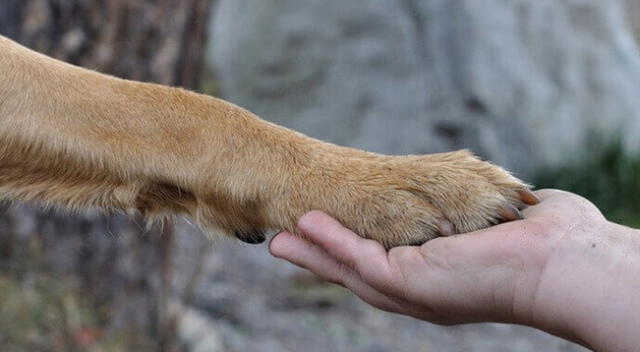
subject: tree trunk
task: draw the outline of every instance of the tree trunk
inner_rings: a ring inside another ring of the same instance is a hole
[[[627,15],[628,20],[630,24],[633,29],[633,33],[637,41],[640,43],[640,0],[626,0],[626,7],[625,11]]]
[[[104,327],[109,331],[126,331],[131,343],[152,350],[170,350],[171,322],[166,313],[166,299],[171,280],[170,261],[173,237],[171,226],[155,227],[146,231],[140,221],[121,216],[103,217],[97,214],[87,214],[76,216],[26,207],[11,207],[0,219],[0,261],[3,274],[19,275],[23,280],[33,271],[45,269],[74,278],[96,308],[108,311]],[[6,0],[0,7],[0,33],[38,51],[68,62],[125,78],[197,89],[201,74],[210,0]]]

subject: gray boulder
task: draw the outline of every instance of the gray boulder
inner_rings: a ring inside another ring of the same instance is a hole
[[[210,61],[217,75],[223,97],[248,108],[265,118],[321,139],[378,152],[397,154],[437,152],[467,147],[526,178],[543,168],[578,159],[619,136],[628,152],[640,151],[640,58],[621,2],[596,0],[366,0],[323,1],[319,0],[220,0],[212,24]]]

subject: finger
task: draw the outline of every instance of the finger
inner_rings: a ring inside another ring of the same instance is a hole
[[[284,232],[275,236],[271,241],[269,247],[270,253],[277,258],[284,259],[298,266],[308,269],[323,278],[334,283],[343,284],[343,279],[347,273],[344,272],[347,268],[341,265],[337,260],[312,243],[307,241],[288,232]]]
[[[540,190],[535,190],[534,194],[540,201],[541,202],[546,200],[552,198],[560,196],[565,196],[572,195],[572,193],[560,190],[554,189],[542,189]]]
[[[566,219],[583,217],[585,212],[589,213],[593,216],[601,216],[600,212],[591,202],[576,194],[560,190],[546,189],[535,192],[542,199],[543,205],[527,208],[525,212],[527,219],[539,218],[544,220],[546,224],[557,223],[563,223]]]
[[[396,296],[389,296],[382,293],[369,285],[364,281],[359,279],[354,279],[355,277],[346,278],[344,286],[354,293],[364,301],[375,307],[385,311],[410,315],[412,311],[418,309],[412,309],[412,304],[409,302],[404,302],[397,299]]]
[[[339,262],[343,263],[366,277],[388,273],[388,268],[387,253],[383,246],[377,242],[361,238],[350,230],[341,225],[338,221],[323,213],[318,211],[312,211],[301,218],[298,224],[299,228],[307,237],[312,242],[336,258]]]
[[[362,238],[343,226],[336,220],[321,212],[311,212],[301,218],[299,227],[309,240],[313,242],[356,273],[363,282],[377,291],[385,293],[388,297],[402,297],[404,284],[395,267],[392,268],[389,262],[389,254],[382,245],[374,241]]]
[[[398,304],[395,300],[377,291],[365,283],[361,279],[357,274],[315,245],[296,236],[286,231],[275,236],[270,243],[269,248],[271,254],[278,258],[284,259],[296,265],[309,270],[324,279],[342,286],[346,287],[368,303],[381,309],[394,312],[401,312],[402,306]]]

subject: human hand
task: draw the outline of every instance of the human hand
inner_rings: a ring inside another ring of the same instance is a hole
[[[285,232],[275,237],[270,244],[271,254],[308,269],[328,280],[345,286],[374,307],[436,323],[447,324],[492,321],[530,325],[595,348],[612,346],[610,340],[621,346],[635,346],[638,342],[624,340],[636,338],[633,332],[625,333],[627,329],[640,326],[640,320],[628,312],[640,311],[640,287],[635,283],[640,272],[640,236],[631,230],[607,222],[596,207],[581,197],[561,191],[546,190],[536,192],[543,202],[524,211],[525,220],[506,223],[481,231],[432,240],[419,247],[398,247],[387,251],[376,242],[360,238],[335,220],[320,212],[311,212],[299,220],[299,228],[308,241]],[[608,299],[614,292],[620,305]],[[624,335],[612,341],[614,335]]]

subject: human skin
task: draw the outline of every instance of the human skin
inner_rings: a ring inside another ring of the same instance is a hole
[[[307,239],[297,237],[287,232],[280,233],[270,242],[270,250],[273,255],[305,268],[328,280],[346,287],[368,303],[380,309],[440,324],[483,322],[498,322],[528,325],[573,341],[598,351],[637,351],[640,341],[640,231],[608,222],[594,205],[577,195],[557,190],[542,190],[536,192],[542,203],[524,210],[524,220],[505,223],[491,228],[466,234],[434,239],[419,247],[397,247],[387,251],[379,243],[361,238],[329,216],[317,211],[309,212],[298,221],[299,230]]]

